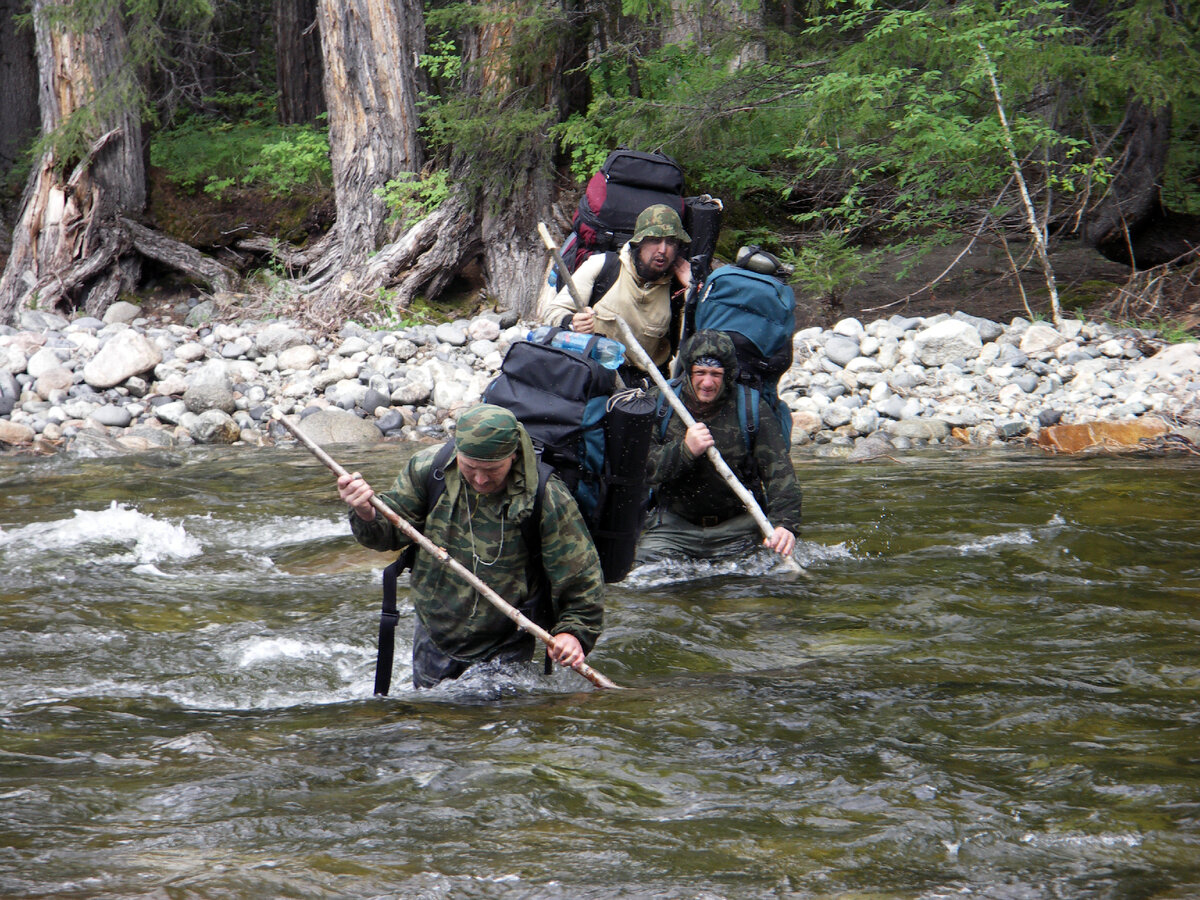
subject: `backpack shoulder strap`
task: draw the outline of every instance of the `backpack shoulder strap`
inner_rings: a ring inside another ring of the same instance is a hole
[[[659,441],[665,439],[669,423],[674,413],[674,406],[660,393],[656,401],[656,414],[659,419]],[[673,378],[668,384],[672,389],[677,397],[682,397],[682,380]]]
[[[753,455],[755,448],[760,422],[760,408],[761,391],[745,384],[738,384],[737,389],[737,408],[739,421],[748,453]]]
[[[394,634],[398,619],[396,588],[399,575],[412,568],[417,552],[417,544],[412,543],[382,572],[383,594],[380,621],[374,694],[386,696],[390,688],[394,654]],[[435,457],[425,482],[426,503],[424,513],[427,517],[445,489],[445,469],[455,451],[454,441],[449,441],[441,447]]]
[[[602,299],[615,284],[619,276],[620,266],[620,256],[618,251],[608,251],[603,254],[604,260],[601,268],[597,276],[592,289],[590,305],[594,305]]]

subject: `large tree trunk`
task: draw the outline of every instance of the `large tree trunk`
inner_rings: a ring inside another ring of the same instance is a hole
[[[334,325],[350,310],[367,306],[385,287],[392,303],[401,309],[420,294],[435,298],[468,263],[481,258],[490,291],[519,312],[532,310],[544,271],[543,252],[537,239],[536,223],[549,207],[552,168],[548,141],[534,138],[520,159],[501,161],[502,174],[483,179],[488,185],[479,194],[464,186],[480,180],[467,177],[483,162],[466,152],[454,154],[449,165],[452,194],[439,208],[396,237],[383,225],[387,212],[376,191],[401,172],[417,172],[420,167],[415,106],[417,87],[416,57],[423,50],[424,34],[419,5],[412,0],[370,15],[357,7],[363,0],[345,5],[319,0],[338,221],[327,251],[309,272],[310,287],[318,292],[308,314],[319,324]],[[466,91],[502,115],[510,102],[528,102],[526,85],[516,86],[509,62],[511,30],[520,19],[515,14],[505,22],[502,17],[467,36],[464,42],[464,67],[474,73]],[[546,46],[546,66],[529,76],[543,86],[539,101],[553,107],[555,47]]]
[[[39,121],[38,102],[38,70],[32,31],[16,28],[15,15],[23,10],[25,4],[19,0],[0,0],[0,97],[4,98],[0,105],[0,180],[4,179],[38,132]]]
[[[1083,231],[1084,241],[1109,259],[1143,269],[1194,256],[1200,246],[1200,217],[1170,213],[1163,208],[1160,187],[1169,149],[1171,113],[1169,106],[1155,112],[1139,101],[1133,101],[1128,108],[1125,121],[1115,141],[1121,150],[1116,173],[1102,199],[1086,216]]]
[[[553,172],[553,144],[539,135],[530,137],[529,148],[516,159],[503,161],[503,176],[490,182],[481,199],[484,268],[489,293],[504,306],[524,316],[534,312],[545,274],[545,251],[537,232],[537,223],[550,209]],[[561,109],[565,103],[558,94],[565,88],[557,65],[562,48],[555,46],[546,47],[545,69],[526,73],[519,79],[512,64],[512,25],[489,24],[480,29],[467,44],[467,60],[483,62],[478,83],[472,86],[485,105],[493,105],[502,112],[517,97],[523,97],[532,86],[521,82],[534,81],[542,86],[537,100],[544,108]],[[462,158],[459,165],[469,169],[472,160]],[[517,11],[511,3],[506,9],[515,19]]]
[[[101,116],[89,135],[90,145],[70,160],[49,149],[35,165],[26,187],[22,209],[13,237],[13,249],[0,282],[0,322],[11,322],[21,308],[35,301],[41,308],[80,308],[98,316],[119,294],[136,286],[140,272],[139,258],[123,255],[128,245],[117,222],[119,216],[140,214],[145,204],[145,179],[137,105],[111,104],[111,97],[121,97],[121,81],[129,72],[125,32],[116,11],[89,28],[77,31],[53,27],[47,19],[55,0],[34,0],[32,12],[40,78],[40,99],[43,132],[49,134],[74,114],[90,104],[98,111],[108,105],[95,102],[99,93],[115,108]]]
[[[380,3],[369,0],[318,0],[318,10],[325,67],[325,95],[329,113],[329,137],[337,215],[337,249],[326,267],[334,279],[365,261],[395,231],[387,224],[388,208],[377,192],[401,172],[418,172],[421,164],[416,103],[419,88],[417,58],[424,50],[425,39],[421,4],[415,0]]]
[[[311,124],[326,109],[322,84],[323,72],[320,37],[316,19],[317,13],[317,0],[274,0],[274,14],[276,45],[276,72],[279,91],[279,117],[282,124]]]

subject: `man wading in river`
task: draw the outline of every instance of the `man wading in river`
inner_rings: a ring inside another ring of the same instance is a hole
[[[601,634],[603,613],[603,581],[599,559],[572,495],[556,476],[540,477],[538,460],[528,434],[509,410],[486,404],[470,409],[458,419],[453,454],[435,447],[414,454],[382,501],[555,637],[546,654],[561,665],[572,666],[583,660]],[[412,561],[411,595],[416,613],[413,643],[413,684],[424,688],[461,675],[471,664],[487,660],[509,663],[529,661],[533,655],[535,640],[451,571],[420,550]],[[410,542],[398,528],[378,515],[370,502],[372,491],[357,472],[338,477],[339,496],[351,507],[350,522],[355,538],[366,547],[383,551],[404,550]],[[441,452],[445,458],[441,467],[435,466]]]
[[[670,555],[709,558],[741,554],[752,548],[761,536],[757,525],[740,500],[706,456],[706,450],[713,446],[765,511],[775,526],[773,533],[761,543],[787,558],[795,548],[795,534],[800,525],[802,496],[778,420],[756,393],[758,428],[749,433],[743,422],[754,422],[755,411],[738,407],[746,395],[736,382],[738,367],[734,344],[726,333],[700,330],[685,342],[680,353],[682,374],[675,388],[696,423],[686,428],[680,416],[671,415],[662,426],[656,426],[648,463],[649,479],[657,507],[638,545],[637,558],[640,563]]]

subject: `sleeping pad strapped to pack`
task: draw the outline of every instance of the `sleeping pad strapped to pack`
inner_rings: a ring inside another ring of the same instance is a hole
[[[646,460],[650,449],[655,403],[641,391],[614,393],[616,374],[588,355],[599,339],[594,338],[583,352],[552,346],[555,328],[540,341],[516,341],[505,355],[499,375],[485,389],[482,400],[511,410],[528,432],[543,461],[549,464],[574,495],[598,552],[606,582],[621,581],[632,567],[635,549],[645,516]]]

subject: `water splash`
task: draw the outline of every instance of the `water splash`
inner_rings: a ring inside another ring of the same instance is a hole
[[[201,544],[182,526],[160,520],[113,500],[105,510],[75,510],[71,519],[35,523],[0,533],[0,550],[18,557],[36,556],[48,551],[68,551],[89,556],[97,563],[145,565],[163,561],[188,559],[202,553]]]

